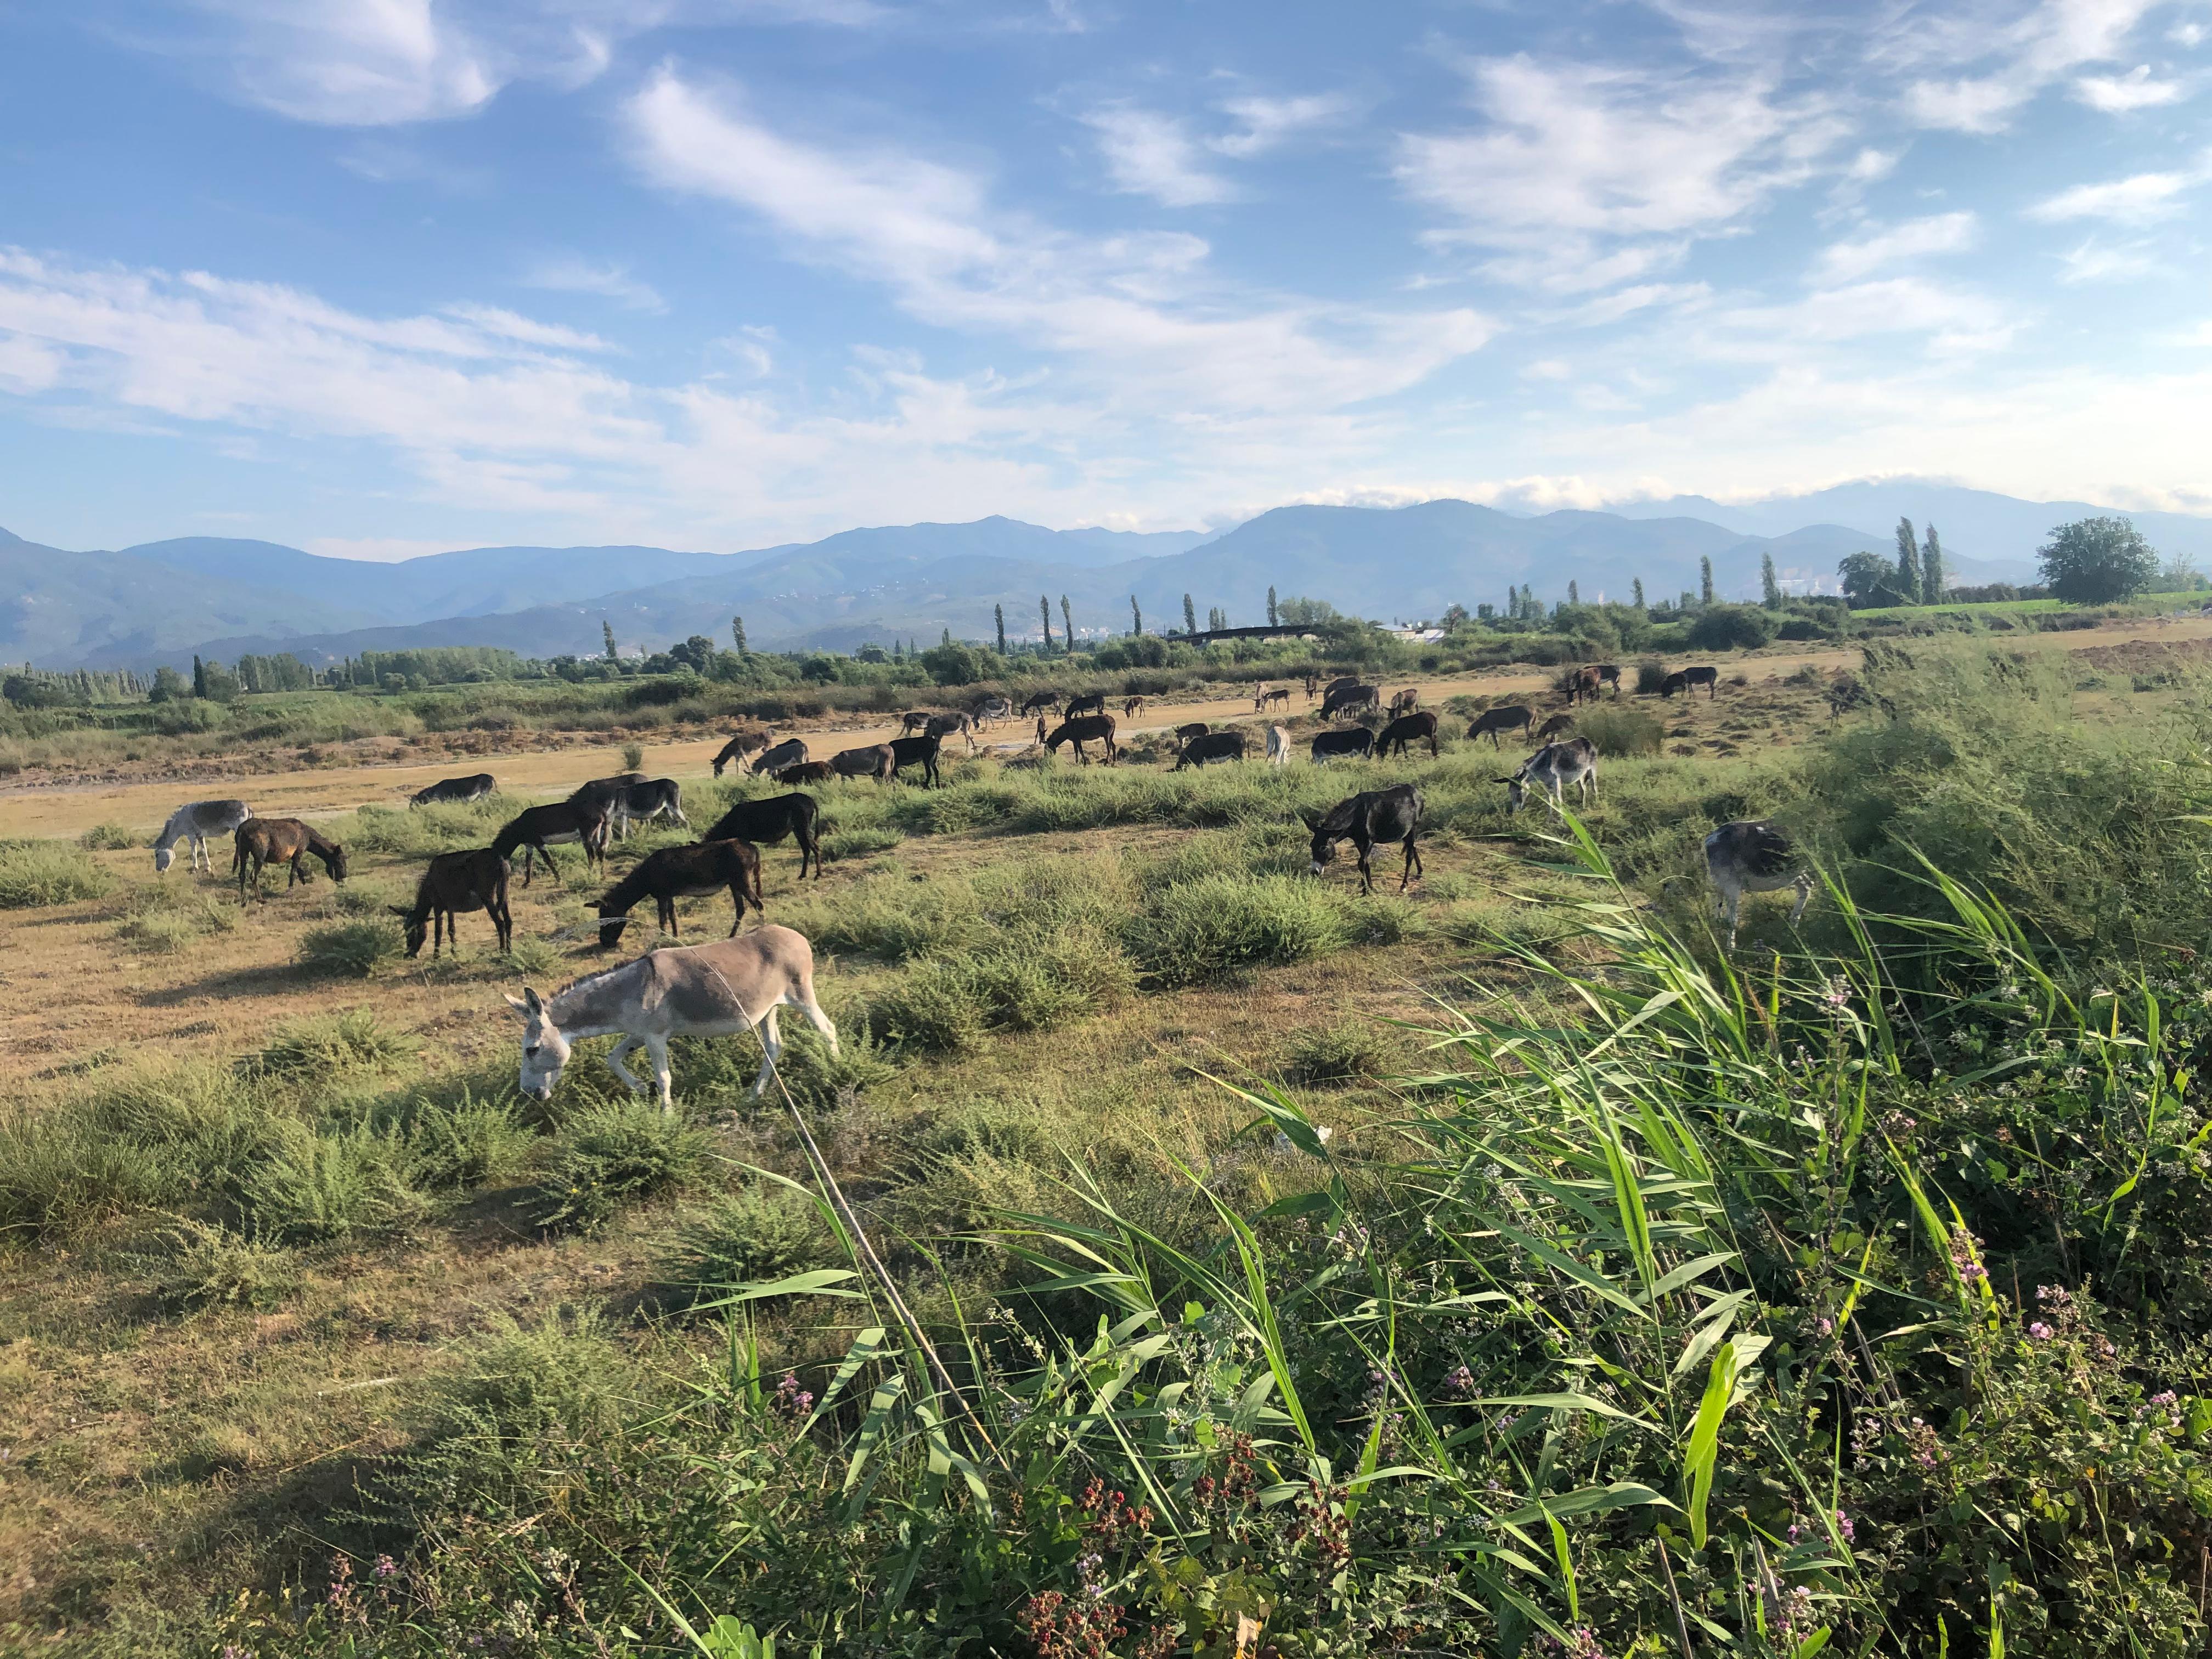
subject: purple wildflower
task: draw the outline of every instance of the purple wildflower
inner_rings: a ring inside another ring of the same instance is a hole
[[[2027,1334],[2031,1340],[2040,1342],[2051,1340],[2055,1334],[2051,1325],[2039,1320],[2030,1323],[2027,1328]]]

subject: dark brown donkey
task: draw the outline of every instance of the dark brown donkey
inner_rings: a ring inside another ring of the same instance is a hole
[[[775,782],[787,787],[806,783],[826,783],[835,775],[829,762],[808,761],[787,766],[769,775]]]
[[[649,854],[603,896],[599,906],[600,949],[613,949],[628,924],[629,911],[647,896],[656,901],[659,929],[672,937],[680,937],[674,901],[679,896],[704,896],[727,888],[736,909],[730,937],[736,937],[748,902],[757,912],[763,911],[757,848],[741,840],[719,840],[664,848]]]
[[[829,763],[832,770],[840,776],[850,779],[872,777],[880,783],[890,781],[896,773],[896,761],[892,744],[884,744],[847,750],[832,757]]]
[[[1402,757],[1409,742],[1426,742],[1433,758],[1439,754],[1437,738],[1438,721],[1435,711],[1422,710],[1402,715],[1392,720],[1380,733],[1376,744],[1377,758],[1390,758],[1394,748]]]
[[[501,954],[511,949],[513,926],[507,896],[508,867],[505,860],[488,848],[436,854],[433,857],[421,881],[413,907],[388,907],[404,921],[408,957],[416,957],[428,935],[436,960],[444,941],[454,942],[458,952],[457,914],[483,910],[489,915],[495,928]]]
[[[1527,733],[1532,721],[1530,711],[1523,706],[1508,705],[1486,710],[1476,717],[1468,728],[1468,736],[1473,739],[1486,734],[1492,736],[1494,750],[1499,747],[1498,733],[1510,730]]]
[[[1119,754],[1115,741],[1116,723],[1111,715],[1093,714],[1065,720],[1043,740],[1047,752],[1055,752],[1062,742],[1073,743],[1079,760],[1087,764],[1090,761],[1084,744],[1095,739],[1103,742],[1106,763],[1112,765]]]
[[[812,797],[801,792],[738,803],[705,833],[704,842],[735,840],[758,845],[780,843],[787,835],[794,838],[801,854],[800,879],[805,880],[811,861],[817,881],[822,875],[817,830],[819,807]]]
[[[238,878],[241,904],[246,902],[249,878],[255,898],[262,897],[261,874],[267,863],[283,862],[291,866],[287,887],[311,879],[302,865],[310,852],[320,860],[333,880],[343,883],[348,875],[344,849],[302,821],[294,818],[252,818],[240,824],[234,833],[234,872]]]
[[[580,842],[588,867],[603,862],[608,830],[608,808],[605,800],[571,801],[527,808],[500,830],[490,849],[503,860],[510,860],[518,848],[525,851],[524,886],[531,885],[535,860],[542,857],[553,874],[559,874],[550,851],[550,843]]]

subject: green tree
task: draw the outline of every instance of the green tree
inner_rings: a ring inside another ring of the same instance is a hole
[[[1715,604],[1715,586],[1711,556],[1701,556],[1701,580],[1700,603],[1706,607]]]
[[[1133,616],[1131,633],[1132,638],[1141,636],[1143,630],[1141,612],[1137,599],[1132,594],[1130,600]]]
[[[994,604],[994,617],[997,651],[1001,657],[1007,655],[1007,644],[1004,614],[1002,604]]]
[[[616,639],[610,621],[603,618],[603,634],[605,657],[611,662],[617,660],[618,654]]]
[[[742,617],[732,615],[732,626],[734,647],[740,656],[750,656],[746,632]]]
[[[1780,610],[1783,605],[1783,596],[1771,553],[1763,551],[1761,570],[1762,589],[1762,604],[1767,610]]]
[[[1194,635],[1198,630],[1194,604],[1191,594],[1186,592],[1182,597],[1182,606],[1186,635]]]
[[[921,663],[936,684],[943,687],[975,684],[989,676],[989,664],[980,651],[962,642],[947,641],[921,653]]]
[[[1446,607],[1443,618],[1443,623],[1448,632],[1455,631],[1466,626],[1470,620],[1469,614],[1464,605],[1455,602]],[[1271,605],[1271,623],[1273,619]]]
[[[1647,610],[1644,585],[1640,577],[1632,580],[1632,607],[1639,613],[1644,613]]]
[[[1848,556],[1838,563],[1838,571],[1848,605],[1853,609],[1879,608],[1909,603],[1897,590],[1895,566],[1881,556],[1863,551]]]
[[[2053,528],[2049,543],[2039,550],[2044,581],[2054,596],[2073,605],[2107,604],[2149,588],[2160,572],[2160,558],[2128,519],[2121,516],[2085,519]]]
[[[1903,597],[1897,602],[1910,605],[1921,601],[1921,562],[1918,546],[1911,520],[1900,516],[1896,531],[1897,551],[1893,587]]]
[[[1063,641],[1066,650],[1072,654],[1073,647],[1073,638],[1071,610],[1067,596],[1063,592],[1060,602],[1063,624]]]
[[[162,665],[156,669],[148,696],[149,702],[167,702],[183,700],[188,694],[188,689],[181,675],[172,666]]]
[[[1275,586],[1271,584],[1267,591],[1267,625],[1273,628],[1279,625],[1277,594]]]
[[[1947,589],[1943,557],[1936,527],[1930,524],[1927,526],[1922,551],[1921,595],[1924,604],[1940,604]]]
[[[1042,649],[1047,654],[1050,651],[1052,641],[1050,624],[1051,611],[1048,597],[1040,595],[1040,605],[1042,634]]]
[[[191,696],[198,699],[205,699],[208,694],[208,680],[206,668],[201,658],[196,653],[193,659]]]
[[[1571,605],[1579,605],[1578,581],[1570,579],[1566,603]]]

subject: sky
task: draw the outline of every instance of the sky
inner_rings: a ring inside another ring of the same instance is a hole
[[[472,544],[639,543],[727,552],[861,526],[1009,515],[1060,527],[1213,528],[1291,501],[1389,504],[1449,495],[1530,509],[1689,492],[1740,501],[1886,474],[1935,475],[2016,495],[2212,512],[2204,439],[2212,410],[2212,7],[2104,0],[1839,5],[1668,0],[1119,4],[1102,0],[0,0],[0,526],[64,547],[231,534],[380,559]]]

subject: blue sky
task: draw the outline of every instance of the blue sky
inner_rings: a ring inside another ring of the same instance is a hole
[[[1389,503],[1447,495],[1533,507],[1687,491],[1745,498],[1894,472],[1939,475],[2014,494],[2212,511],[2204,439],[2211,410],[2212,6],[2053,0],[2037,4],[1334,3],[1115,5],[1103,0],[352,0],[83,1],[0,9],[0,525],[64,546],[230,533],[381,558],[479,543],[631,541],[727,551],[873,524],[1009,514],[1055,526],[1211,526],[1291,500]]]

